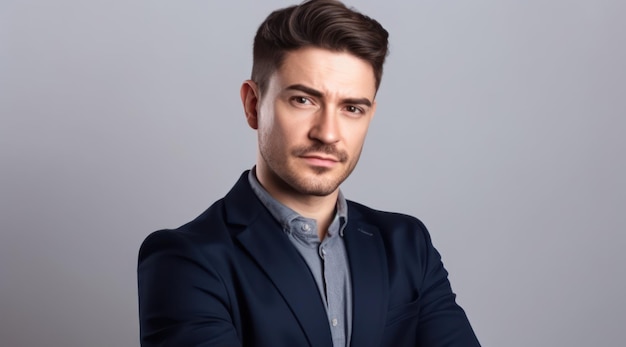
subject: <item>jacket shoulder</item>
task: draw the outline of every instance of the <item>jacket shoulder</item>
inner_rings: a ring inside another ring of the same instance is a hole
[[[143,241],[140,248],[140,259],[142,253],[149,249],[154,249],[173,248],[187,246],[193,244],[197,246],[204,244],[217,244],[232,243],[231,238],[224,217],[223,199],[218,200],[202,213],[194,219],[176,228],[170,229],[163,229],[152,232]]]
[[[413,229],[417,228],[426,231],[426,227],[421,220],[413,216],[406,214],[395,212],[386,211],[374,209],[359,203],[352,201],[348,201],[348,206],[349,212],[348,217],[349,221],[353,216],[358,219],[362,220],[367,223],[377,226],[383,230],[393,228],[404,228]]]

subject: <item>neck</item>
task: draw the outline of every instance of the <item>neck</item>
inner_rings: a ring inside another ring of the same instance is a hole
[[[335,216],[336,212],[337,199],[338,195],[338,190],[327,196],[321,197],[316,196],[312,197],[310,196],[300,199],[287,198],[283,199],[276,197],[280,202],[297,212],[304,217],[316,220],[319,239],[323,240],[331,223]]]
[[[338,195],[338,190],[326,196],[305,196],[301,195],[297,196],[283,194],[279,191],[273,191],[265,187],[271,195],[280,202],[298,213],[304,217],[313,219],[316,221],[319,239],[323,240],[332,221],[335,215]]]
[[[319,196],[303,194],[291,189],[284,189],[265,177],[257,172],[257,178],[266,191],[279,202],[295,211],[304,217],[315,220],[318,228],[318,235],[320,240],[324,239],[328,229],[335,216],[338,196],[339,192],[338,188],[330,194],[323,196]]]

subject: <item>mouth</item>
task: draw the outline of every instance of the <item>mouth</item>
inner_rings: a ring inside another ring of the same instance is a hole
[[[336,165],[340,162],[337,158],[331,156],[311,154],[301,156],[301,158],[311,166],[326,167],[332,167]]]

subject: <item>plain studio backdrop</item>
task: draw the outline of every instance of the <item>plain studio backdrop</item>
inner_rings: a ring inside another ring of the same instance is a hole
[[[379,20],[389,31],[391,49],[378,98],[378,111],[372,123],[359,166],[342,188],[347,197],[375,208],[413,214],[424,221],[442,255],[454,289],[483,346],[624,346],[626,276],[626,2],[616,0],[456,1],[354,1],[349,4]],[[241,172],[254,164],[256,153],[256,133],[247,127],[239,99],[239,85],[250,75],[252,38],[259,23],[274,9],[290,5],[292,1],[32,0],[3,0],[0,9],[0,346],[112,347],[138,346],[136,261],[139,245],[151,231],[179,226],[195,217],[229,190]]]

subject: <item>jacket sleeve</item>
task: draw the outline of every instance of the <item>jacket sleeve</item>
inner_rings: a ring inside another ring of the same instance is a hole
[[[138,288],[141,347],[165,346],[180,347],[203,347],[216,346],[227,347],[242,346],[231,317],[230,304],[228,292],[220,275],[199,252],[185,235],[177,231],[162,230],[154,233],[147,237],[140,248],[138,263]]]
[[[418,346],[447,347],[480,347],[479,343],[464,311],[455,301],[456,296],[452,291],[448,278],[448,274],[443,265],[440,255],[433,245],[428,232],[421,222],[419,222],[422,232],[424,249],[422,249],[423,282],[420,292],[421,301],[420,310],[420,320],[418,326]]]

